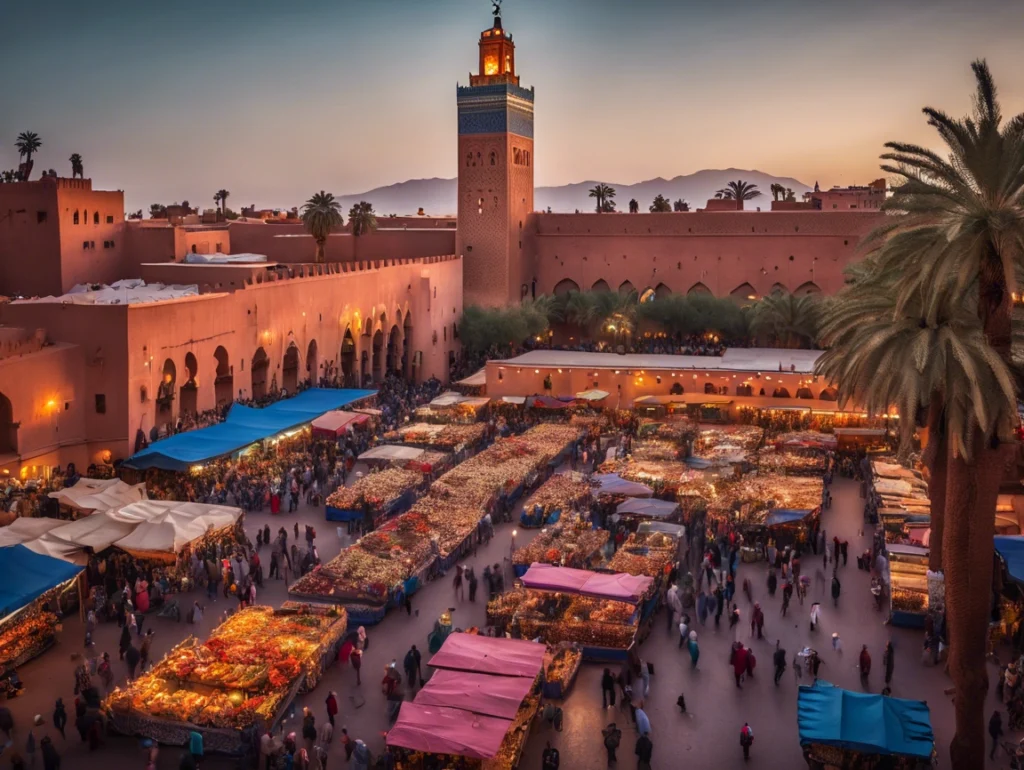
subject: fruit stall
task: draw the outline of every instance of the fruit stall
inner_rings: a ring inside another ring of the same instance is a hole
[[[580,473],[554,474],[539,487],[531,497],[529,507],[524,506],[520,516],[520,525],[526,528],[535,528],[556,524],[564,512],[582,510],[588,506],[591,494],[590,485]]]
[[[415,500],[418,492],[425,482],[421,471],[390,467],[362,477],[350,486],[340,488],[327,497],[326,504],[326,520],[331,521],[363,521],[368,510],[376,527],[386,520],[409,508]]]
[[[886,548],[888,571],[887,581],[890,588],[890,622],[893,626],[923,628],[929,607],[928,562],[929,552],[927,548],[898,544],[888,544]]]
[[[567,517],[554,526],[544,530],[539,534],[526,546],[516,549],[512,558],[513,568],[517,577],[525,573],[530,564],[537,562],[584,569],[596,566],[601,560],[601,551],[609,540],[610,531],[602,529],[595,529],[586,521],[578,517]]]

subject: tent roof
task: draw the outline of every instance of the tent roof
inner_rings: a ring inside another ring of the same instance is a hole
[[[775,509],[769,512],[765,520],[765,526],[774,526],[801,521],[809,515],[810,511],[806,510]]]
[[[208,427],[179,434],[156,442],[129,458],[128,464],[136,468],[154,467],[169,470],[186,470],[190,464],[200,463],[232,453],[251,444],[312,421],[325,413],[374,395],[374,390],[312,388],[266,407],[258,409],[238,404],[232,406],[224,422]]]
[[[676,513],[679,509],[678,503],[651,498],[647,499],[629,498],[617,506],[616,513],[644,516],[652,518],[667,518]]]
[[[22,543],[25,547],[38,554],[58,559],[83,567],[88,564],[88,556],[82,548],[75,544],[59,539],[51,533],[46,533],[38,538]]]
[[[510,719],[514,718],[521,704],[533,686],[534,677],[497,677],[482,673],[438,669],[413,700],[419,705],[458,708],[489,716]]]
[[[646,521],[640,523],[637,529],[638,533],[658,532],[674,536],[681,539],[685,536],[685,526],[666,522],[654,521]]]
[[[486,377],[486,366],[471,375],[456,382],[456,384],[468,387],[476,387],[485,386],[487,382]]]
[[[636,603],[646,594],[653,582],[650,576],[635,576],[624,573],[609,574],[537,563],[533,563],[520,579],[527,588],[542,590],[560,591],[601,598]]]
[[[61,527],[67,522],[58,519],[46,518],[18,517],[7,526],[0,528],[0,547],[12,546],[33,540],[54,529]]]
[[[592,389],[590,390],[582,391],[576,393],[576,398],[589,401],[599,401],[609,397],[609,392],[597,389]]]
[[[0,619],[20,609],[49,590],[77,576],[82,568],[57,558],[39,554],[20,544],[0,549]]]
[[[399,461],[416,459],[420,457],[425,453],[425,449],[402,445],[380,445],[360,454],[358,460],[369,460],[373,459]]]
[[[524,404],[526,400],[526,396],[502,396],[501,399],[503,402],[518,405]]]
[[[64,525],[52,531],[51,536],[72,545],[79,547],[88,547],[98,552],[104,550],[133,531],[136,524],[117,519],[109,512],[99,512],[92,515]]]
[[[48,493],[49,497],[58,500],[60,504],[69,506],[81,511],[104,511],[134,502],[147,499],[144,483],[129,485],[119,479],[98,479],[82,478],[72,487]]]
[[[632,497],[650,497],[654,494],[651,488],[637,482],[628,481],[615,474],[598,474],[593,477],[598,484],[598,494],[622,495]]]
[[[526,398],[527,405],[536,408],[561,409],[569,407],[570,403],[547,395],[537,395]]]
[[[995,536],[994,541],[995,549],[1004,562],[1011,577],[1020,582],[1024,582],[1024,536]]]
[[[895,755],[930,758],[934,745],[934,734],[931,727],[929,709],[925,702],[886,697],[878,694],[852,692],[820,681],[816,686],[800,686],[798,697],[798,726],[801,745],[808,743],[819,743],[869,754]]]
[[[175,553],[210,530],[231,525],[241,516],[241,508],[185,502],[163,501],[146,501],[127,506],[109,513],[116,521],[136,524],[133,531],[113,544],[125,551]]]
[[[356,424],[369,420],[368,416],[352,412],[337,410],[332,410],[313,420],[311,424],[313,429],[319,431],[337,434],[343,430],[347,429],[350,424]]]
[[[386,745],[431,753],[456,755],[476,759],[486,759],[496,756],[506,735],[512,724],[510,720],[472,714],[464,710],[423,705],[415,702],[403,702],[395,725],[386,734]]]
[[[441,648],[429,661],[429,665],[436,668],[482,673],[495,676],[536,677],[543,665],[546,645],[526,640],[496,638],[464,633],[452,633],[445,641]]]

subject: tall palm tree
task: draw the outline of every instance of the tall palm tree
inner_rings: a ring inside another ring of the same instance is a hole
[[[70,156],[69,160],[72,166],[72,177],[74,180],[75,177],[84,178],[84,165],[82,157],[79,153],[74,153]]]
[[[377,229],[377,221],[373,207],[371,203],[365,201],[361,201],[351,207],[349,213],[349,223],[353,236],[357,237],[373,231]]]
[[[967,296],[985,340],[1004,366],[1009,367],[1012,350],[1012,292],[1024,249],[1024,114],[1003,123],[993,78],[984,60],[971,63],[977,84],[972,114],[958,120],[930,107],[923,111],[946,145],[946,157],[918,145],[888,142],[882,169],[896,177],[892,196],[883,205],[888,222],[867,240],[880,262],[894,263],[903,275],[895,287],[900,312],[922,303],[921,322],[932,326]],[[1005,399],[987,400],[988,415],[967,410],[946,392],[943,399],[948,447],[942,552],[950,642],[950,673],[955,685],[956,732],[949,749],[954,768],[984,765],[984,710],[988,681],[985,669],[989,603],[993,558],[993,520],[998,490],[1008,459],[1010,419],[1003,413],[1013,411]]]
[[[226,201],[230,194],[229,190],[221,189],[215,194],[214,199],[215,203],[219,202],[222,216],[226,215]]]
[[[783,185],[776,183],[772,183],[770,186],[770,191],[773,197],[773,200],[777,201],[780,200],[780,196],[784,194],[784,189]]]
[[[772,344],[787,348],[812,346],[817,336],[820,311],[820,299],[815,295],[797,296],[787,292],[775,292],[758,301],[752,308],[751,331],[756,335],[766,337]]]
[[[629,201],[629,211],[631,214],[635,214],[639,212],[639,202],[634,198]]]
[[[671,203],[663,195],[659,194],[654,199],[649,209],[651,213],[664,213],[672,211]]]
[[[673,210],[676,212],[689,212],[689,205],[687,201],[681,198],[676,200],[673,204]]]
[[[304,204],[301,216],[306,228],[314,238],[316,244],[315,263],[325,263],[325,254],[324,249],[326,241],[332,231],[341,228],[344,223],[340,204],[333,195],[322,190],[313,196]]]
[[[28,180],[33,166],[32,157],[34,153],[38,152],[42,145],[42,141],[36,132],[26,131],[18,135],[15,145],[19,151],[20,157],[24,158],[24,164],[25,168],[23,174],[24,180]]]
[[[784,196],[784,200],[788,202],[796,202],[796,197],[795,192],[790,188],[785,188],[783,192]]]
[[[742,180],[730,181],[730,182],[716,193],[717,198],[719,193],[724,199],[737,201],[737,208],[742,210],[744,201],[751,200],[761,196],[761,191],[757,189],[757,185]]]
[[[604,213],[609,210],[609,206],[614,207],[613,200],[616,194],[615,188],[603,183],[599,183],[589,191],[589,197],[596,199],[596,213]]]

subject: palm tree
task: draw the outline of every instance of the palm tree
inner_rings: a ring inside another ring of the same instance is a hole
[[[42,145],[41,139],[35,132],[29,131],[25,131],[18,135],[15,145],[19,151],[20,157],[24,158],[24,164],[23,179],[27,181],[33,168],[32,155],[38,152]]]
[[[673,210],[676,212],[689,212],[689,205],[687,201],[681,198],[676,200],[673,204]]]
[[[72,180],[76,177],[84,178],[84,166],[82,156],[78,153],[74,153],[70,156],[69,160],[72,166]]]
[[[634,198],[629,201],[629,211],[631,214],[635,214],[639,212],[639,202]]]
[[[1024,114],[1003,123],[993,78],[984,60],[972,63],[977,85],[972,114],[959,120],[928,107],[923,111],[947,147],[947,158],[918,145],[888,142],[882,169],[896,177],[892,197],[883,204],[888,222],[866,241],[880,264],[900,273],[893,288],[898,316],[919,314],[918,323],[931,329],[956,316],[965,300],[971,303],[970,312],[998,363],[1009,369],[1013,347],[1011,291],[1021,264],[1021,246],[1024,242]],[[1015,411],[1014,394],[978,386],[982,376],[974,366],[971,393],[947,383],[941,399],[947,446],[942,551],[950,644],[949,670],[955,686],[956,734],[949,746],[954,768],[984,765],[987,626],[993,562],[993,519],[998,491],[1009,456],[1011,418]],[[967,369],[962,351],[955,365]],[[996,363],[987,363],[987,371],[996,372]]]
[[[589,197],[596,198],[596,213],[604,213],[608,211],[610,206],[614,210],[614,205],[613,200],[616,194],[615,188],[603,183],[599,183],[589,191]]]
[[[763,195],[757,188],[756,184],[748,183],[743,180],[736,180],[728,183],[726,187],[719,190],[722,198],[729,200],[737,200],[739,209],[743,207],[743,201],[754,199]]]
[[[358,237],[362,235],[373,231],[377,229],[377,221],[374,210],[370,202],[361,201],[351,207],[349,213],[349,223],[353,236]]]
[[[304,204],[301,217],[307,230],[312,234],[316,243],[315,262],[321,263],[325,262],[324,246],[329,235],[334,230],[342,227],[344,223],[340,204],[333,195],[322,190],[313,196]]]
[[[153,203],[149,209],[150,217],[154,219],[161,219],[167,217],[167,208],[164,204]]]
[[[784,192],[784,196],[785,196],[784,200],[788,202],[796,202],[796,197],[795,192],[790,188],[785,188]]]
[[[214,198],[215,203],[220,203],[220,208],[222,216],[226,215],[226,201],[230,194],[228,190],[222,189],[215,193]]]
[[[774,345],[788,348],[812,346],[816,338],[819,320],[820,300],[816,295],[797,296],[786,292],[776,292],[763,298],[752,307],[751,330],[755,335],[764,336]]]
[[[777,183],[772,183],[770,186],[770,191],[773,197],[773,200],[778,201],[784,193],[784,189],[782,185]]]
[[[658,194],[649,208],[650,213],[666,213],[672,211],[671,203],[663,195]]]

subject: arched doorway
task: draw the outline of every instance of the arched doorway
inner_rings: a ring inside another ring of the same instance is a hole
[[[609,285],[604,279],[600,279],[595,282],[591,288],[591,290],[595,292],[602,291],[607,292],[611,290]]]
[[[400,336],[401,332],[397,324],[392,326],[387,342],[387,373],[401,374],[400,366],[401,366],[400,356],[401,346]]]
[[[308,384],[312,387],[316,387],[320,385],[320,377],[317,344],[315,339],[310,341],[307,350],[306,364],[307,380]]]
[[[730,292],[730,298],[739,305],[746,305],[757,300],[757,292],[751,284],[747,283],[742,283]]]
[[[290,394],[294,394],[297,390],[298,384],[299,362],[299,352],[297,346],[292,342],[288,347],[284,357],[282,369],[282,387]]]
[[[796,296],[805,296],[811,294],[821,294],[821,289],[813,282],[809,281],[797,287],[798,288],[792,293]]]
[[[369,352],[365,349],[361,351],[360,360],[360,387],[371,384],[372,380],[370,378],[370,367]]]
[[[563,279],[556,284],[553,289],[553,295],[558,296],[580,291],[578,284],[574,281],[570,279]]]
[[[253,357],[250,369],[251,377],[251,395],[253,399],[260,399],[266,396],[268,389],[268,381],[269,359],[265,350],[261,346],[256,352]]]
[[[664,283],[659,283],[654,289],[656,297],[659,299],[664,299],[668,297],[672,294],[672,290]]]
[[[158,387],[156,400],[157,410],[156,422],[158,426],[171,424],[174,418],[173,413],[173,404],[175,397],[176,373],[176,367],[172,359],[168,358],[164,363],[161,374],[161,380]]]
[[[410,350],[412,332],[411,311],[405,314],[403,325],[402,350],[402,373],[407,379],[411,378],[413,382],[417,381],[415,376],[414,367]]]
[[[382,331],[378,329],[374,334],[372,340],[372,376],[374,384],[383,381],[384,355],[384,341]]]
[[[216,363],[215,396],[217,407],[234,401],[233,372],[229,362],[228,354],[224,346],[217,346],[214,356]]]
[[[626,280],[621,283],[618,288],[618,293],[627,295],[636,291],[633,285],[630,281]]]
[[[14,422],[13,415],[13,407],[10,400],[4,395],[0,393],[0,455],[18,454],[17,427]]]
[[[838,397],[838,390],[834,387],[826,387],[819,395],[819,400],[828,401],[837,401]]]
[[[360,385],[362,382],[355,382],[356,372],[356,350],[353,336],[350,327],[345,332],[340,351],[340,357],[342,378],[343,384],[347,386]]]
[[[772,397],[775,398],[791,398],[790,393],[787,388],[783,387],[778,387],[773,390]]]
[[[712,293],[708,287],[701,282],[699,282],[690,287],[687,293],[688,295],[703,294],[711,295]]]
[[[198,367],[196,356],[192,352],[188,352],[185,357],[185,366],[187,379],[182,385],[180,389],[179,401],[179,411],[181,415],[192,414],[197,414],[197,401],[198,385],[197,381]]]

